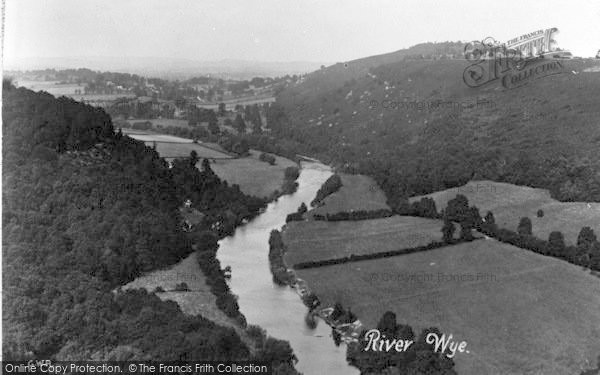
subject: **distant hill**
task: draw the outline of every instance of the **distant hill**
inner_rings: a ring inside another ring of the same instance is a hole
[[[422,43],[409,48],[396,51],[390,53],[382,54],[345,62],[339,62],[333,65],[327,67],[323,67],[319,70],[307,76],[301,87],[305,92],[318,93],[339,87],[342,84],[349,80],[362,78],[368,73],[370,69],[383,65],[395,63],[408,60],[443,58],[462,58],[464,46],[463,42],[446,42],[444,43]]]
[[[320,62],[297,61],[293,62],[276,62],[252,61],[228,59],[217,61],[199,61],[187,59],[156,57],[58,57],[25,58],[14,61],[10,61],[4,66],[5,70],[32,70],[53,68],[58,69],[80,68],[127,73],[170,79],[187,79],[195,76],[210,74],[216,77],[236,79],[247,79],[259,76],[265,76],[272,77],[307,73],[317,69],[324,63]]]
[[[392,200],[462,185],[472,179],[487,179],[549,189],[555,198],[566,201],[600,201],[600,105],[600,75],[596,69],[600,62],[592,59],[562,61],[564,73],[539,79],[519,88],[505,89],[497,82],[478,88],[470,88],[463,81],[463,72],[469,63],[461,59],[421,59],[417,51],[458,51],[457,44],[428,44],[380,56],[376,56],[335,65],[309,74],[301,83],[287,88],[278,95],[277,102],[282,106],[281,115],[269,125],[277,136],[296,142],[298,149],[331,162],[345,170],[372,175]]]

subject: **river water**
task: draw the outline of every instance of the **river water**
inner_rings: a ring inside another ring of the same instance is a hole
[[[269,247],[268,240],[272,229],[280,229],[284,225],[287,214],[295,212],[303,201],[308,207],[323,182],[333,173],[329,168],[319,163],[303,162],[301,172],[297,182],[300,184],[296,193],[283,196],[268,205],[266,211],[247,224],[238,228],[233,235],[221,240],[217,256],[223,268],[228,265],[232,267],[232,277],[230,281],[230,288],[239,298],[240,311],[244,314],[249,324],[258,325],[266,330],[268,335],[280,339],[289,341],[299,361],[295,367],[305,375],[322,374],[359,374],[358,370],[348,365],[345,356],[346,352],[344,344],[336,347],[331,336],[331,328],[321,320],[315,329],[309,329],[304,322],[307,309],[296,292],[292,288],[279,286],[273,283],[268,260]]]

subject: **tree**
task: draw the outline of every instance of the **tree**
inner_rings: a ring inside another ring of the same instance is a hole
[[[214,174],[214,173],[210,166],[210,161],[206,158],[204,158],[202,162],[202,168],[203,172],[210,174]]]
[[[495,219],[493,213],[490,211],[489,210],[486,214],[485,219],[484,217],[484,222],[489,225],[495,225]]]
[[[338,302],[337,301],[334,305],[334,309],[331,314],[330,317],[333,321],[335,321],[341,317],[344,314],[344,310],[342,305]]]
[[[482,231],[488,234],[492,235],[496,235],[497,233],[497,227],[493,213],[490,211],[488,211],[481,225]]]
[[[384,313],[377,326],[377,328],[381,333],[381,334],[391,338],[396,336],[397,325],[396,314],[390,311]]]
[[[303,214],[307,212],[307,207],[305,203],[303,201],[299,207],[297,212],[301,214]]]
[[[467,217],[459,223],[461,228],[460,235],[461,240],[469,241],[473,239],[472,231],[474,227],[473,222],[470,217]]]
[[[246,129],[246,125],[240,114],[237,114],[234,121],[233,125],[236,130],[240,133],[245,133]]]
[[[444,219],[444,224],[442,228],[443,237],[443,241],[446,243],[451,243],[453,242],[454,234],[456,230],[454,223],[447,218]]]
[[[197,152],[194,150],[193,149],[190,153],[190,160],[189,158],[190,164],[191,166],[195,166],[198,163],[199,159]]]
[[[220,131],[218,124],[218,121],[215,119],[211,119],[208,123],[208,129],[212,135],[218,135]]]
[[[527,217],[522,217],[520,220],[517,231],[521,236],[531,236],[532,234],[532,224],[531,220]]]
[[[445,211],[446,216],[452,221],[461,222],[465,220],[469,215],[469,205],[468,200],[465,196],[461,194],[457,194],[455,198],[449,201],[447,207]]]
[[[481,225],[483,221],[480,214],[479,209],[475,206],[473,206],[469,208],[469,213],[475,228],[480,228]]]
[[[562,233],[558,231],[554,231],[550,233],[548,242],[550,255],[554,255],[555,256],[563,254],[565,247],[564,237]]]
[[[586,226],[581,229],[581,230],[578,236],[577,241],[577,245],[578,247],[582,246],[585,247],[589,246],[598,240],[592,228]]]
[[[221,102],[218,105],[218,115],[220,116],[224,116],[226,112],[226,108],[225,103]]]
[[[429,218],[437,218],[438,216],[437,210],[435,202],[432,198],[427,197],[423,197],[416,206],[416,214],[419,216]]]

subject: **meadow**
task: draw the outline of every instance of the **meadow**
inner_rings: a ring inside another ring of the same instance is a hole
[[[245,332],[234,319],[228,317],[216,304],[216,297],[206,282],[206,277],[199,267],[195,252],[175,265],[163,270],[157,270],[141,276],[120,288],[124,290],[144,289],[150,293],[154,293],[163,301],[173,301],[178,304],[182,312],[187,315],[199,315],[219,325],[235,329],[245,343],[252,347],[253,344]],[[188,286],[188,291],[175,291],[176,285],[184,283]]]
[[[326,306],[339,302],[354,312],[367,328],[374,328],[385,311],[396,312],[400,323],[411,325],[415,331],[434,326],[459,341],[467,341],[469,353],[456,354],[457,373],[469,375],[495,374],[579,374],[583,368],[592,368],[600,349],[600,327],[589,323],[600,321],[600,279],[576,266],[557,259],[540,255],[489,239],[476,241],[424,252],[377,260],[362,261],[340,265],[295,271]]]
[[[231,159],[218,159],[211,163],[211,167],[220,178],[225,180],[230,184],[238,184],[243,193],[259,197],[271,197],[276,190],[281,191],[281,187],[284,181],[284,172],[287,167],[298,165],[296,163],[288,159],[274,155],[276,159],[276,164],[272,165],[259,160],[260,151],[250,150],[250,155],[247,157]]]
[[[285,260],[289,266],[302,262],[345,257],[353,254],[358,255],[423,246],[435,241],[441,241],[442,237],[441,230],[443,223],[438,220],[405,216],[392,216],[392,217],[368,220],[350,221],[292,221],[287,223],[283,231],[283,239],[287,249]]]
[[[97,101],[104,101],[115,100],[124,97],[135,97],[134,93],[106,94],[84,94],[84,86],[76,83],[61,83],[57,81],[36,81],[22,80],[18,82],[19,86],[25,87],[34,91],[45,91],[56,97],[65,96],[70,97],[76,100]],[[75,92],[79,89],[79,93]]]
[[[153,127],[159,129],[162,127],[167,127],[174,126],[172,127],[190,128],[187,120],[175,119],[136,119],[134,120],[128,120],[129,123],[132,124],[139,122],[151,122]]]
[[[147,145],[152,147],[156,141],[156,149],[162,157],[168,158],[185,157],[189,157],[192,150],[196,151],[199,158],[230,158],[234,157],[217,144],[200,142],[194,144],[191,139],[188,139],[170,135],[156,134],[144,131],[133,130],[127,129],[123,129],[123,133],[137,140],[144,141]]]
[[[250,150],[250,155],[246,157],[234,157],[219,145],[214,143],[192,143],[192,140],[169,135],[157,134],[150,132],[127,129],[123,129],[123,132],[133,138],[143,141],[149,146],[153,146],[155,140],[157,150],[161,156],[166,158],[183,157],[188,157],[192,150],[196,151],[200,159],[206,158],[211,159],[211,167],[216,174],[231,185],[235,184],[239,185],[242,192],[249,195],[264,198],[270,198],[276,191],[280,191],[284,180],[284,170],[288,167],[298,165],[289,159],[274,155],[277,163],[272,165],[259,160],[260,152],[255,150]]]
[[[422,197],[431,197],[435,201],[438,211],[446,207],[449,200],[455,198],[458,193],[467,197],[470,205],[474,205],[478,207],[482,216],[488,211],[493,212],[495,220],[499,227],[516,231],[521,217],[528,217],[532,222],[532,234],[547,241],[549,234],[553,231],[562,231],[567,244],[576,244],[577,237],[582,227],[589,226],[598,234],[600,234],[600,203],[572,202],[560,202],[552,198],[547,190],[491,181],[472,181],[460,187],[445,190],[422,196],[412,197],[410,201],[418,200]],[[543,217],[538,217],[537,212],[540,208],[543,212]]]
[[[328,196],[323,200],[321,205],[311,210],[307,215],[310,216],[317,214],[323,215],[346,211],[371,211],[390,208],[386,203],[386,199],[385,195],[371,177],[363,175],[353,175],[341,173],[342,187],[336,192]]]

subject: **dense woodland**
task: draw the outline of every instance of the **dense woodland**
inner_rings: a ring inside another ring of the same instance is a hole
[[[205,253],[206,269],[214,266],[215,239],[228,233],[243,220],[257,214],[265,201],[243,195],[237,186],[232,187],[221,181],[207,166],[201,171],[195,169],[195,156],[175,162],[172,170],[150,147],[114,132],[110,117],[101,110],[64,98],[56,99],[47,93],[35,93],[3,82],[3,123],[3,359],[51,358],[56,359],[158,359],[162,360],[223,359],[268,359],[280,368],[279,373],[295,373],[291,366],[293,355],[287,343],[261,337],[252,353],[233,329],[218,326],[200,316],[184,316],[175,302],[162,302],[154,295],[143,291],[113,292],[118,287],[145,272],[173,264],[196,249]],[[192,207],[204,213],[204,221],[193,231],[184,231],[179,209],[187,198],[192,202]],[[220,297],[220,307],[226,310],[231,298]],[[216,277],[213,289],[228,294]],[[213,237],[212,241],[201,242],[208,235]]]

